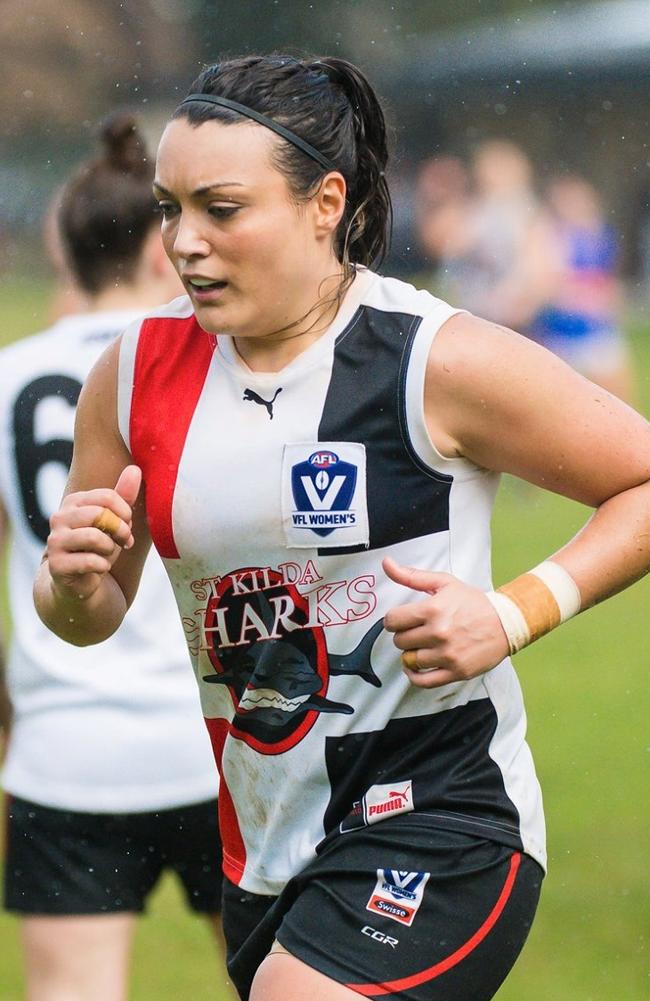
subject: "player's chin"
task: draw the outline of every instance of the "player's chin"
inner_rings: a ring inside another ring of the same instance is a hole
[[[217,303],[209,303],[209,304],[198,302],[192,297],[195,315],[198,322],[202,329],[209,333],[215,334],[229,332],[231,321],[229,314],[231,312],[225,304]]]

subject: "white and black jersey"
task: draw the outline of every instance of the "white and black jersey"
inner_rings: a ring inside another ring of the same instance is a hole
[[[252,372],[240,359],[230,337],[207,335],[198,325],[186,296],[126,331],[121,348],[119,406],[121,433],[145,476],[148,519],[154,541],[170,575],[200,687],[202,705],[222,777],[220,811],[226,875],[251,893],[274,894],[309,861],[328,834],[347,831],[413,810],[426,824],[485,836],[528,853],[544,864],[544,828],[540,793],[525,735],[525,717],[519,684],[509,660],[479,678],[433,690],[411,687],[401,669],[399,652],[382,626],[384,613],[414,595],[386,578],[380,562],[387,554],[403,564],[450,573],[485,590],[491,587],[489,523],[498,477],[464,460],[442,458],[429,439],[422,409],[426,360],[437,331],[457,310],[404,283],[360,270],[330,330],[276,374]]]
[[[202,726],[195,685],[168,581],[156,553],[147,561],[140,593],[117,634],[93,648],[77,648],[60,640],[39,620],[32,602],[32,586],[48,535],[50,515],[59,505],[72,455],[75,408],[83,382],[100,353],[137,316],[133,311],[70,316],[43,333],[21,340],[0,352],[0,500],[8,513],[11,532],[9,559],[9,600],[14,629],[8,664],[8,686],[15,713],[3,776],[5,790],[23,799],[57,809],[105,813],[140,812],[171,808],[214,798],[218,783],[209,743]]]

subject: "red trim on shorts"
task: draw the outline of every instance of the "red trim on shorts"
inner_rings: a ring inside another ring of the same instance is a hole
[[[223,849],[223,871],[227,878],[236,885],[240,884],[246,864],[246,850],[235,808],[222,768],[222,760],[224,745],[230,730],[230,723],[224,718],[205,719],[220,776],[218,799],[219,825]]]
[[[215,345],[215,338],[203,331],[193,315],[187,318],[154,317],[144,320],[141,326],[136,354],[130,417],[130,442],[133,459],[142,468],[145,487],[147,520],[154,545],[162,557],[179,558],[173,534],[172,506],[178,471],[190,423],[203,388]]]
[[[503,912],[512,891],[521,860],[521,853],[515,853],[511,856],[509,871],[500,894],[491,912],[481,926],[461,947],[444,959],[419,973],[393,981],[380,984],[345,984],[348,988],[364,996],[371,997],[397,993],[411,988],[433,979],[449,970],[468,956],[487,936]]]

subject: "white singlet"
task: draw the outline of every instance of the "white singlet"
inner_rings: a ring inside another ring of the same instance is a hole
[[[438,328],[458,310],[406,284],[360,269],[330,330],[277,374],[252,372],[240,359],[230,337],[207,335],[198,325],[186,296],[127,330],[122,341],[118,406],[121,431],[134,458],[144,469],[149,526],[174,587],[221,776],[220,813],[226,876],[251,893],[274,894],[313,857],[323,839],[414,810],[421,823],[488,837],[527,852],[544,865],[544,827],[540,793],[525,735],[525,717],[517,675],[507,660],[483,676],[430,691],[411,687],[402,671],[399,654],[381,621],[385,611],[415,596],[386,578],[380,562],[387,553],[403,564],[450,573],[485,590],[491,587],[489,522],[498,476],[466,461],[444,459],[430,443],[423,412],[424,365]]]
[[[122,813],[165,809],[207,800],[217,795],[218,780],[173,599],[164,570],[155,552],[147,561],[140,591],[119,632],[95,647],[77,648],[62,641],[42,624],[33,607],[32,586],[47,537],[49,516],[60,502],[72,454],[74,414],[81,385],[100,353],[137,315],[132,311],[90,314],[66,318],[44,333],[19,341],[0,352],[0,498],[8,513],[12,536],[9,554],[9,597],[14,629],[8,664],[8,686],[15,713],[3,778],[7,792],[46,806],[74,811]]]

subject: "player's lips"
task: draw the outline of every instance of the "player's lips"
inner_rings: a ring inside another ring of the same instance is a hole
[[[228,282],[203,276],[183,274],[183,280],[192,298],[199,302],[207,303],[218,300],[228,286]]]

